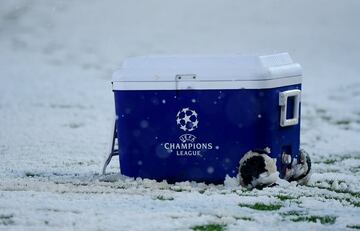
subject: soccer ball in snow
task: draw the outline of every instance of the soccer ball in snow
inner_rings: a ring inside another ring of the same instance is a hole
[[[294,160],[292,165],[290,169],[286,169],[286,172],[284,178],[285,179],[289,181],[297,181],[299,185],[303,185],[307,184],[310,178],[312,172],[311,169],[311,160],[309,154],[305,151],[301,149],[300,150],[300,159],[298,160]]]
[[[199,121],[198,120],[198,115],[195,111],[188,108],[184,108],[178,112],[176,118],[177,125],[179,125],[180,129],[186,131],[191,131],[195,130],[198,126]]]
[[[240,161],[239,172],[239,179],[242,186],[250,189],[254,188],[261,189],[268,186],[275,184],[279,176],[279,172],[277,171],[276,164],[275,160],[269,157],[269,149],[263,150],[254,150],[247,152],[244,156]]]

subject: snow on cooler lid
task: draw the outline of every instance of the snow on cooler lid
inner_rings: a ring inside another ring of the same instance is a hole
[[[129,58],[124,61],[120,69],[113,74],[113,86],[114,90],[168,89],[205,89],[270,88],[301,83],[302,70],[300,65],[293,62],[290,56],[286,53],[280,53],[278,54],[266,55],[262,56],[226,55],[213,56],[197,55],[152,56],[148,56]]]

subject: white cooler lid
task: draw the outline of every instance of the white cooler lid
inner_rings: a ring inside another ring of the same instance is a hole
[[[264,55],[260,56],[250,55],[246,56],[242,55],[184,55],[162,56],[146,56],[129,58],[124,61],[120,69],[114,72],[113,77],[113,90],[173,90],[177,89],[181,90],[192,89],[254,89],[271,88],[297,84],[301,83],[302,68],[298,63],[294,63],[288,53],[278,53],[280,54]]]

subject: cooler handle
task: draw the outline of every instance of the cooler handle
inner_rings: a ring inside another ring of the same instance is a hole
[[[291,126],[295,125],[299,123],[299,118],[301,95],[301,90],[295,89],[293,90],[289,90],[282,92],[279,93],[279,105],[281,106],[280,119],[280,126],[282,127]],[[290,97],[294,97],[293,118],[287,118],[287,106],[288,98]]]

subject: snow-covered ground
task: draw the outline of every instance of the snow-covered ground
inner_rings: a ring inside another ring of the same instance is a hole
[[[318,0],[288,1],[185,0],[181,1],[150,0],[136,1],[97,0],[77,1],[54,0],[2,0],[0,4],[0,230],[212,230],[330,230],[360,229],[360,30],[360,4],[359,0],[337,1]],[[219,186],[190,183],[182,183],[173,185],[145,180],[132,180],[117,176],[118,168],[115,162],[109,170],[114,174],[104,177],[99,175],[107,151],[113,113],[113,101],[110,83],[111,73],[125,57],[135,55],[181,53],[270,53],[276,51],[288,51],[304,68],[302,127],[302,145],[312,156],[314,174],[308,186],[282,183],[277,187],[248,191],[240,187],[231,179]]]

